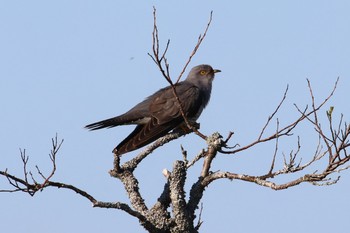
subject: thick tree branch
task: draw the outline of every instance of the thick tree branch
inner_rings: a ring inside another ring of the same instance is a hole
[[[193,228],[193,222],[189,220],[188,215],[186,209],[186,204],[184,187],[186,178],[186,164],[182,161],[175,161],[172,172],[169,179],[170,185],[170,197],[172,206],[172,210],[178,232],[185,232],[189,231],[189,229]]]
[[[182,131],[180,132],[172,132],[160,138],[153,143],[145,149],[135,157],[129,161],[125,162],[121,167],[123,169],[132,171],[136,169],[139,163],[140,164],[141,163],[144,158],[145,158],[155,150],[160,147],[167,143],[176,139],[186,134],[186,132]]]
[[[214,133],[212,136],[207,138],[208,149],[204,160],[203,167],[201,172],[201,176],[202,178],[207,176],[209,173],[209,169],[210,171],[211,164],[217,153],[221,148],[223,145],[222,136],[218,133]]]
[[[129,199],[133,208],[144,215],[147,213],[148,209],[139,191],[139,188],[138,181],[132,172],[128,170],[123,170],[122,170],[117,171],[113,170],[110,171],[110,175],[114,177],[119,179],[123,184],[126,191],[129,197]]]

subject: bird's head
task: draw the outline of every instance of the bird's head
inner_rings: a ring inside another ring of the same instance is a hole
[[[215,73],[221,72],[221,70],[215,69],[213,69],[210,65],[202,64],[203,65],[199,65],[192,68],[187,77],[186,80],[194,83],[211,83],[215,75]]]

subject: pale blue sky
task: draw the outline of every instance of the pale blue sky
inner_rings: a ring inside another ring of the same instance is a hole
[[[281,124],[286,124],[298,116],[292,103],[304,106],[310,103],[306,79],[310,79],[318,102],[322,102],[332,88],[336,78],[340,77],[339,86],[334,97],[320,114],[325,126],[325,110],[333,104],[335,117],[344,112],[346,121],[350,117],[348,90],[350,86],[350,1],[87,1],[62,1],[0,1],[0,120],[0,170],[8,168],[11,173],[22,175],[18,148],[25,148],[30,158],[30,166],[35,172],[35,164],[48,173],[50,164],[48,156],[52,138],[56,133],[65,140],[58,158],[58,170],[53,180],[72,184],[85,190],[101,201],[127,201],[126,194],[119,182],[109,176],[108,171],[112,166],[112,150],[133,128],[126,127],[90,132],[83,129],[84,125],[122,113],[147,96],[167,84],[147,54],[151,52],[152,6],[157,6],[160,38],[164,46],[167,39],[172,39],[168,55],[173,79],[179,73],[208,21],[210,10],[214,11],[212,24],[205,40],[189,67],[205,63],[223,71],[216,76],[211,101],[199,120],[202,132],[209,135],[217,130],[225,137],[229,131],[236,131],[231,143],[245,144],[255,139],[268,116],[279,102],[288,83],[290,88],[288,98],[279,115]],[[317,187],[307,184],[277,192],[249,183],[222,180],[211,185],[204,194],[204,203],[202,232],[328,232],[348,232],[350,181],[349,172],[344,172],[338,184],[330,187]],[[0,193],[0,219],[2,232],[54,233],[69,232],[144,232],[137,220],[118,210],[94,209],[88,201],[70,191],[50,188],[32,198],[22,193],[8,194]],[[154,203],[162,190],[165,180],[161,172],[163,168],[171,169],[174,160],[181,159],[180,143],[188,150],[189,157],[196,155],[206,144],[195,135],[189,135],[163,147],[145,160],[136,173],[140,181],[140,188],[148,204]],[[270,143],[234,156],[219,155],[213,166],[213,171],[220,170],[259,175],[267,171],[273,154],[274,144]],[[303,124],[294,135],[301,135],[303,162],[312,156],[318,139],[311,125]],[[278,158],[296,147],[296,137],[281,142]],[[187,189],[195,181],[200,169],[200,163],[189,172]],[[0,178],[0,188],[8,187],[5,179]],[[133,157],[136,152],[125,155],[126,159]],[[287,181],[289,177],[282,177],[279,182]]]

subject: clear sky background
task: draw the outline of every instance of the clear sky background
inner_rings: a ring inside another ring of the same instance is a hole
[[[57,172],[53,180],[72,184],[87,191],[98,200],[128,202],[125,191],[119,181],[110,177],[108,171],[112,166],[112,150],[133,128],[128,126],[92,132],[83,129],[84,125],[123,113],[144,98],[167,84],[147,54],[151,52],[153,23],[152,6],[157,6],[160,38],[164,46],[167,39],[172,39],[168,54],[172,77],[176,78],[208,21],[212,9],[213,20],[207,36],[189,67],[205,63],[221,70],[214,82],[211,102],[200,118],[201,132],[208,135],[218,130],[225,137],[230,130],[236,132],[230,143],[244,145],[256,139],[263,125],[282,97],[285,88],[289,83],[288,99],[278,115],[281,125],[287,124],[298,116],[293,103],[303,107],[310,103],[306,78],[311,80],[317,104],[321,102],[330,92],[336,79],[340,77],[339,85],[334,97],[320,113],[321,122],[326,126],[326,109],[335,105],[334,118],[339,119],[340,113],[349,123],[350,51],[350,1],[109,1],[62,1],[0,1],[0,170],[8,168],[11,173],[22,175],[19,148],[25,149],[30,158],[29,166],[34,171],[37,164],[45,173],[50,171],[49,153],[52,139],[56,133],[65,140],[59,155]],[[282,191],[275,191],[246,182],[222,180],[211,185],[204,194],[201,232],[349,232],[349,219],[350,171],[345,171],[337,185],[322,187],[305,184]],[[70,191],[50,188],[32,197],[23,193],[0,193],[0,222],[2,232],[52,233],[85,232],[144,232],[137,220],[118,210],[92,208],[90,202]],[[171,169],[173,162],[181,158],[180,143],[188,150],[189,158],[194,156],[207,144],[193,134],[166,145],[146,159],[137,170],[141,191],[150,206],[162,191],[165,180],[161,172],[163,168]],[[274,142],[233,156],[219,154],[211,169],[256,175],[267,173],[273,153]],[[301,135],[301,153],[305,162],[313,155],[318,138],[312,126],[306,123],[296,129],[295,135]],[[277,166],[282,167],[282,155],[296,148],[296,136],[280,141]],[[188,175],[187,191],[198,176],[201,167],[199,163]],[[0,188],[9,188],[6,179],[0,178]],[[275,181],[281,183],[297,176],[284,176]],[[322,162],[307,171],[311,172],[322,167]],[[128,160],[138,152],[134,152],[124,156]],[[274,133],[274,124],[267,130]]]

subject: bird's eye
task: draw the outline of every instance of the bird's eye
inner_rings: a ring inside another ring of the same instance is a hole
[[[208,73],[204,70],[203,70],[201,71],[200,72],[201,75],[206,75]]]

